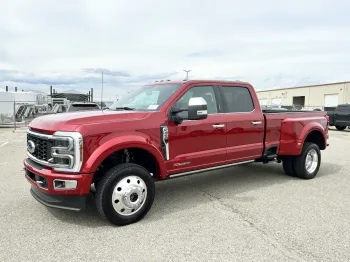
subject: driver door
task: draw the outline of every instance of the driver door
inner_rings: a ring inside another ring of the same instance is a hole
[[[191,97],[201,97],[206,100],[208,109],[208,118],[200,120],[184,120],[181,124],[177,124],[170,122],[168,128],[169,158],[167,162],[167,168],[171,174],[173,174],[205,168],[217,165],[224,164],[226,160],[226,125],[224,115],[219,113],[220,107],[214,87],[209,85],[204,86],[193,86],[189,88],[173,106],[177,108],[188,108],[188,102]],[[186,117],[187,112],[183,112],[179,115]]]

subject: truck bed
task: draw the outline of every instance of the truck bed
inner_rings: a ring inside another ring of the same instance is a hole
[[[298,140],[299,140],[308,134],[301,134],[305,131],[305,126],[311,123],[321,126],[321,127],[325,125],[325,115],[328,114],[324,111],[301,111],[287,110],[289,111],[281,110],[263,110],[265,128],[264,149],[264,154],[293,155],[299,150],[298,145]]]
[[[281,108],[281,109],[279,108],[277,109],[262,109],[262,112],[267,114],[278,113],[296,113],[294,114],[299,113],[316,113],[325,112],[326,114],[326,111],[318,111],[302,110],[290,110]]]

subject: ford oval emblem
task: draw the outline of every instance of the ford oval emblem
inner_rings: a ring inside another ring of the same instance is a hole
[[[33,153],[35,152],[35,145],[33,141],[29,140],[27,143],[27,148],[28,152],[32,154]]]

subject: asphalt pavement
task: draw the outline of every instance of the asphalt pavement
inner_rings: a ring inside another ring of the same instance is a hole
[[[336,131],[333,127],[330,133],[329,148],[322,152],[322,164],[318,175],[315,179],[306,181],[284,175],[281,164],[273,163],[264,165],[256,163],[223,170],[174,179],[157,183],[155,201],[148,215],[138,223],[123,227],[116,227],[101,218],[93,204],[92,200],[87,210],[79,212],[48,208],[35,201],[29,192],[30,184],[24,179],[23,165],[26,149],[26,140],[24,128],[14,131],[10,129],[0,129],[0,261],[149,261],[325,261],[350,261],[350,130]]]

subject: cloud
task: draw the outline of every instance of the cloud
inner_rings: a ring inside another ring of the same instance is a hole
[[[204,51],[198,51],[190,53],[189,52],[186,56],[190,58],[195,58],[208,57],[219,56],[223,55],[223,53],[217,50],[208,50]]]
[[[63,91],[72,88],[77,89],[84,93],[89,91],[92,88],[100,89],[102,82],[101,70],[103,70],[104,74],[103,83],[109,87],[113,87],[116,92],[116,95],[125,93],[127,89],[140,85],[158,80],[165,80],[177,74],[177,72],[168,72],[155,74],[139,75],[132,76],[126,73],[119,73],[119,72],[106,69],[82,69],[76,72],[50,73],[36,75],[36,74],[14,70],[0,69],[0,82],[6,83],[12,86],[25,86],[25,89],[32,89],[34,88],[44,92],[48,92],[49,86],[53,86],[58,91]]]
[[[104,68],[86,68],[82,70],[87,73],[100,74],[103,72],[103,74],[109,76],[126,77],[131,77],[131,74],[127,73],[128,72],[119,71],[115,71]]]
[[[267,0],[259,6],[256,1],[223,0],[218,2],[193,0],[165,1],[158,0],[140,1],[136,4],[125,0],[114,1],[110,0],[99,1],[89,0],[57,1],[34,0],[30,1],[13,0],[2,3],[0,11],[0,70],[0,85],[18,85],[18,87],[47,90],[50,84],[59,89],[69,89],[73,88],[85,93],[91,88],[98,90],[101,86],[101,71],[104,71],[104,92],[112,96],[118,95],[138,85],[161,79],[183,79],[186,74],[182,69],[191,69],[190,78],[213,79],[239,79],[250,82],[259,89],[275,87],[350,80],[350,34],[350,17],[347,13],[350,8],[350,2],[345,0],[333,1],[328,0],[310,1],[298,0],[290,2]]]

